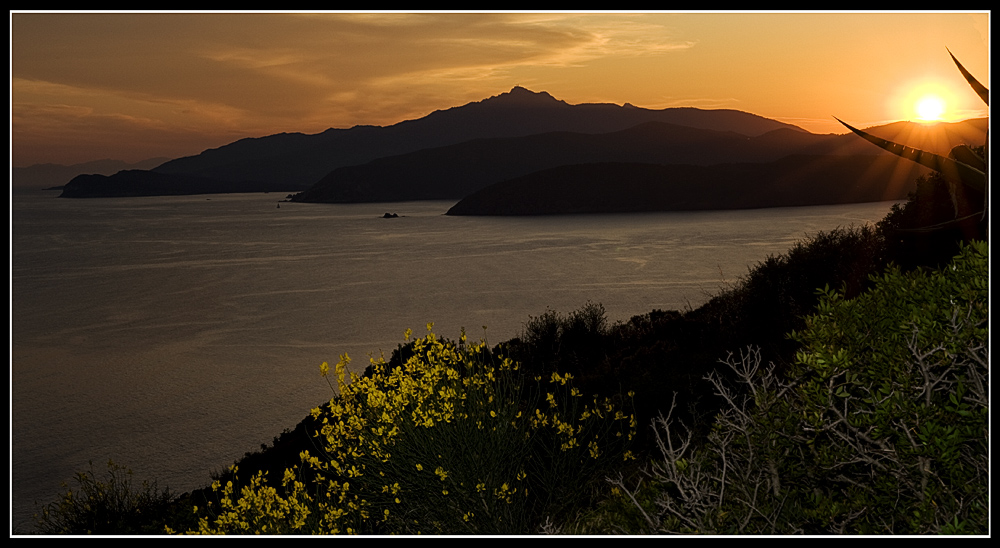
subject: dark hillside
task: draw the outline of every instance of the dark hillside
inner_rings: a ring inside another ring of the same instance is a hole
[[[306,191],[295,196],[294,201],[311,202],[359,202],[446,199],[460,199],[493,183],[557,166],[601,161],[667,163],[681,159],[694,164],[718,163],[724,154],[752,161],[757,157],[746,136],[731,132],[719,132],[656,122],[647,122],[622,131],[600,134],[553,132],[514,138],[478,139],[455,145],[427,149],[403,155],[381,158],[364,165],[342,167],[332,172]]]
[[[622,130],[605,133],[558,131],[515,137],[476,139],[446,146],[425,148],[411,153],[382,157],[367,163],[337,168],[321,179],[307,191],[295,196],[294,201],[342,203],[442,199],[460,199],[489,185],[549,168],[584,163],[616,162],[701,165],[773,162],[790,155],[837,156],[891,156],[852,135],[817,135],[786,127],[752,136],[735,131],[700,128],[659,121],[648,121]],[[910,131],[911,137],[918,141],[934,140],[945,154],[967,134],[977,134],[978,126],[971,122]],[[885,133],[895,135],[901,128],[895,126]]]
[[[251,192],[287,192],[299,189],[283,184],[254,181],[227,181],[195,176],[167,174],[136,170],[124,170],[110,176],[98,175],[79,175],[75,177],[64,186],[60,197],[79,198],[185,195]]]
[[[448,211],[448,215],[534,215],[624,212],[740,209],[852,203],[903,199],[914,189],[915,179],[929,170],[916,165],[901,165],[892,158],[884,156],[796,156],[764,164],[725,164],[710,166],[606,163],[563,166],[538,172],[492,185],[461,200]]]

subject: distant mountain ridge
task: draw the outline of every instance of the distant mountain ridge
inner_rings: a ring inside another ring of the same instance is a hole
[[[719,131],[652,121],[611,133],[589,134],[562,131],[507,138],[478,139],[443,147],[429,148],[406,154],[380,158],[363,165],[341,167],[333,171],[310,188],[294,197],[292,201],[341,203],[446,199],[460,199],[492,184],[540,170],[571,164],[622,162],[704,165],[742,163],[767,163],[791,155],[880,156],[888,153],[853,135],[818,135],[788,128],[780,128],[752,137],[732,131]]]
[[[77,175],[63,187],[61,197],[76,198],[156,196],[212,194],[258,192],[283,192],[288,189],[284,185],[255,181],[225,181],[183,174],[162,174],[154,171],[134,170],[122,170],[110,176],[91,174]]]
[[[380,157],[404,154],[426,148],[456,144],[473,139],[523,136],[554,131],[567,131],[581,133],[605,133],[622,130],[651,120],[719,131],[727,130],[752,136],[783,128],[804,131],[795,126],[737,110],[705,110],[685,107],[657,110],[610,104],[589,104],[571,105],[544,92],[535,92],[516,86],[510,91],[476,102],[433,112],[424,117],[387,126],[358,126],[348,129],[329,129],[319,134],[284,133],[263,137],[242,139],[218,148],[205,150],[200,154],[168,161],[152,170],[160,174],[187,175],[222,181],[257,181],[280,185],[289,190],[305,190],[338,167],[363,164]]]
[[[708,165],[739,162],[769,162],[791,154],[883,155],[887,153],[852,135],[816,135],[793,125],[736,110],[707,110],[685,107],[656,110],[610,104],[569,104],[546,93],[515,87],[508,92],[388,126],[358,126],[348,129],[330,129],[318,134],[285,133],[264,137],[243,139],[197,155],[170,160],[148,171],[136,171],[108,176],[90,176],[76,182],[68,196],[83,197],[202,193],[220,190],[227,192],[258,192],[262,187],[274,191],[300,192],[293,200],[305,202],[372,202],[462,198],[489,185],[560,165],[598,162]],[[930,127],[905,122],[870,129],[873,134],[946,154],[949,149],[900,138],[917,136],[940,145],[981,142],[988,124],[985,119]]]
[[[456,144],[473,139],[522,136],[555,131],[567,131],[583,133],[604,133],[625,129],[646,121],[658,121],[708,129],[729,130],[752,136],[781,128],[800,129],[795,126],[740,111],[730,110],[711,111],[688,108],[655,110],[606,104],[571,105],[544,92],[533,92],[522,87],[515,87],[510,91],[484,100],[433,112],[422,118],[400,122],[390,126],[358,126],[348,129],[329,129],[316,135],[284,134],[240,140],[220,148],[207,150],[198,155],[172,160],[155,169],[162,173],[182,173],[228,180],[260,180],[309,187],[338,167],[363,164],[377,158],[407,153],[426,148]]]
[[[549,132],[517,137],[475,139],[448,146],[428,148],[405,154],[380,158],[363,165],[341,167],[333,171],[310,188],[294,197],[293,201],[312,202],[369,202],[438,199],[458,199],[490,184],[538,170],[562,165],[602,161],[653,161],[669,159],[669,148],[681,148],[690,152],[706,141],[744,142],[747,137],[731,132],[723,133],[658,122],[646,122],[627,129],[610,133],[592,134],[564,131]]]
[[[85,174],[111,175],[120,171],[132,169],[150,170],[170,159],[169,158],[152,158],[131,164],[121,160],[105,159],[76,164],[66,165],[49,163],[37,164],[26,167],[13,167],[11,171],[13,188],[49,188],[62,186],[78,175]]]

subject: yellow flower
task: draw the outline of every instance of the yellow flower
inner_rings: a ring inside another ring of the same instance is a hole
[[[576,437],[569,439],[569,441],[560,445],[561,451],[565,451],[575,447],[579,446]]]
[[[591,413],[634,423],[634,418],[615,412],[610,403],[595,398],[593,406],[585,406],[583,415],[559,407],[574,400],[562,400],[564,394],[545,394],[547,414],[532,406],[526,414],[500,393],[497,382],[509,382],[508,374],[518,370],[518,365],[507,358],[489,364],[481,363],[479,352],[486,348],[485,343],[469,344],[463,329],[459,345],[437,337],[432,332],[412,340],[416,354],[401,367],[389,368],[384,360],[369,355],[374,373],[362,379],[347,370],[351,359],[344,353],[335,367],[339,396],[311,411],[319,423],[317,436],[324,445],[323,459],[302,452],[303,468],[310,467],[317,479],[313,487],[296,480],[298,468],[285,470],[285,490],[271,488],[256,479],[242,495],[230,484],[216,486],[222,506],[211,509],[216,521],[199,526],[205,532],[263,533],[304,532],[304,522],[319,523],[323,532],[361,532],[346,528],[370,518],[390,517],[383,506],[382,513],[360,496],[362,491],[343,482],[347,478],[372,487],[400,505],[402,490],[390,467],[365,469],[356,458],[373,459],[386,463],[399,458],[401,432],[418,428],[426,435],[446,435],[437,431],[463,421],[469,427],[495,428],[496,419],[513,413],[517,439],[527,439],[535,428],[549,428],[558,435],[563,450],[589,451],[592,457],[602,456],[593,435],[583,438],[582,423]],[[491,480],[466,482],[483,495],[492,491],[499,500],[509,503],[524,490],[525,472],[516,473],[516,483],[490,489]],[[431,458],[427,469],[442,481],[441,494],[448,495],[460,469],[444,470],[445,461],[439,454],[437,466]],[[572,375],[554,373],[551,382],[566,385]],[[324,363],[320,370],[328,383],[333,364]],[[567,395],[580,398],[579,390],[571,386]],[[475,515],[467,511],[462,518],[474,522]],[[422,475],[423,464],[414,463],[417,473]],[[411,329],[403,334],[411,342]],[[522,417],[530,419],[530,425],[523,425]],[[256,515],[268,516],[259,522]]]
[[[552,372],[551,383],[558,383],[561,385],[565,385],[567,381],[572,380],[572,374],[567,373],[561,377],[557,372]]]
[[[590,456],[596,460],[599,456],[599,450],[596,441],[590,441],[588,445],[589,449]]]

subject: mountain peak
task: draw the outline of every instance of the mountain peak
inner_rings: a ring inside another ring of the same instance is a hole
[[[499,104],[505,104],[515,106],[564,104],[566,102],[555,98],[547,92],[535,92],[516,84],[511,90],[489,98],[481,102],[484,103]]]
[[[514,85],[508,93],[512,95],[518,94],[526,96],[531,95],[540,95],[538,94],[546,95],[550,95],[546,92],[540,92],[536,93],[524,87],[519,85]]]

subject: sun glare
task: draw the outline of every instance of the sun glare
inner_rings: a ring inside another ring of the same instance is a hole
[[[887,99],[890,112],[896,112],[891,117],[924,123],[947,122],[954,121],[958,113],[956,109],[960,109],[958,100],[955,93],[949,85],[935,79],[927,78],[919,81],[913,81],[905,83],[900,87],[897,95]]]
[[[914,107],[919,121],[932,122],[940,121],[946,109],[945,101],[940,97],[936,95],[926,95],[917,100]]]

